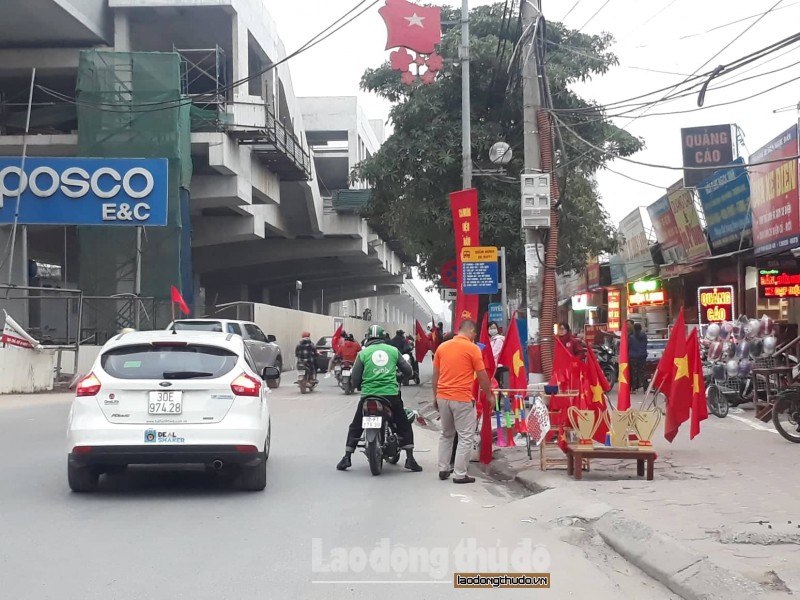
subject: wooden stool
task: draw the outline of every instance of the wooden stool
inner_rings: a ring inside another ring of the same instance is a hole
[[[589,445],[569,444],[567,455],[567,467],[568,475],[574,475],[576,480],[582,480],[583,462],[598,459],[637,460],[637,476],[645,476],[645,463],[647,468],[646,473],[646,479],[651,482],[654,477],[654,464],[657,454],[652,446],[636,447],[630,450],[624,450],[611,448],[595,447]]]

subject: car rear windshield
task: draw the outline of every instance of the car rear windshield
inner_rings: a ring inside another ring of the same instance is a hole
[[[174,323],[175,330],[190,331],[224,332],[223,331],[222,323],[217,321],[209,322],[211,321],[179,321]]]
[[[215,378],[225,375],[233,369],[238,360],[238,355],[221,347],[202,345],[170,346],[157,346],[141,344],[114,348],[103,354],[101,358],[101,365],[104,371],[111,376],[120,379],[192,379]]]
[[[331,346],[332,344],[332,337],[324,337],[320,338],[316,345],[322,347],[327,346]]]

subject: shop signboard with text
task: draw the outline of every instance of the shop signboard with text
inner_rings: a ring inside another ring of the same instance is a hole
[[[716,173],[698,184],[697,191],[705,217],[709,242],[714,251],[735,244],[740,244],[742,240],[752,235],[752,225],[750,211],[750,182],[743,158],[739,158],[734,161],[736,166]]]
[[[596,343],[599,332],[604,331],[602,332],[608,331],[608,324],[586,324],[584,327],[584,343],[588,348],[592,348]]]
[[[795,157],[798,152],[797,124],[793,126],[749,157],[750,171],[753,244],[756,254],[764,254],[796,247],[800,242],[800,198],[798,194],[798,160],[794,159],[772,162],[785,157]]]
[[[665,195],[647,208],[657,239],[661,246],[663,258],[666,264],[686,261],[686,254],[679,229],[671,206],[668,197]]]
[[[620,331],[621,327],[621,291],[617,289],[609,289],[607,293],[608,319],[608,329],[611,331]]]
[[[700,325],[730,321],[734,320],[735,310],[735,292],[733,286],[703,286],[698,288],[697,292],[699,321]]]
[[[588,290],[591,291],[596,290],[600,288],[600,265],[598,257],[592,257],[587,264],[587,282]]]
[[[697,183],[713,174],[714,171],[731,163],[733,159],[734,147],[731,124],[720,125],[686,128],[681,129],[684,172],[684,179],[686,187],[695,187]]]
[[[622,247],[622,256],[624,260],[626,273],[629,279],[637,279],[652,272],[655,267],[651,254],[648,240],[640,210],[637,208],[622,220],[620,224],[620,233],[624,239]]]
[[[168,198],[168,159],[27,157],[24,162],[20,157],[0,158],[0,224],[13,223],[19,205],[18,223],[22,225],[103,225],[126,226],[165,226],[167,222]]]
[[[645,279],[628,283],[628,305],[633,308],[652,306],[662,306],[666,304],[667,297],[661,279]]]
[[[800,298],[800,271],[794,270],[789,271],[778,269],[760,269],[758,276],[758,293],[760,298]]]
[[[693,191],[684,187],[682,179],[668,189],[667,197],[672,210],[687,260],[691,262],[707,257],[710,253],[704,231],[699,219],[695,204]]]

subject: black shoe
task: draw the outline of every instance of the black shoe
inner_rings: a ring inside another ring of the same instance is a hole
[[[439,479],[441,480],[445,480],[449,478],[450,476],[450,471],[439,471]]]
[[[477,480],[473,477],[467,476],[464,476],[464,477],[456,479],[454,477],[453,482],[457,484],[470,484],[475,482]]]
[[[413,457],[407,457],[405,464],[405,468],[410,470],[414,472],[419,472],[423,471],[422,465],[419,465]]]
[[[351,463],[351,456],[348,452],[339,462],[336,466],[336,470],[344,471],[352,466]]]

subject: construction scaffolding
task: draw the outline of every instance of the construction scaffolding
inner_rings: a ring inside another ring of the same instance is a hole
[[[181,56],[176,53],[125,53],[93,51],[81,52],[77,89],[78,105],[78,146],[80,155],[90,157],[167,158],[169,162],[168,226],[164,227],[136,228],[78,227],[80,255],[80,288],[89,296],[145,296],[160,300],[169,298],[170,285],[181,289],[188,302],[192,300],[191,253],[191,236],[189,214],[189,188],[192,170],[190,136],[190,104],[182,92]],[[121,299],[117,305],[107,305],[104,310],[115,312],[98,318],[107,322],[127,323],[135,320],[130,313],[131,302]]]

